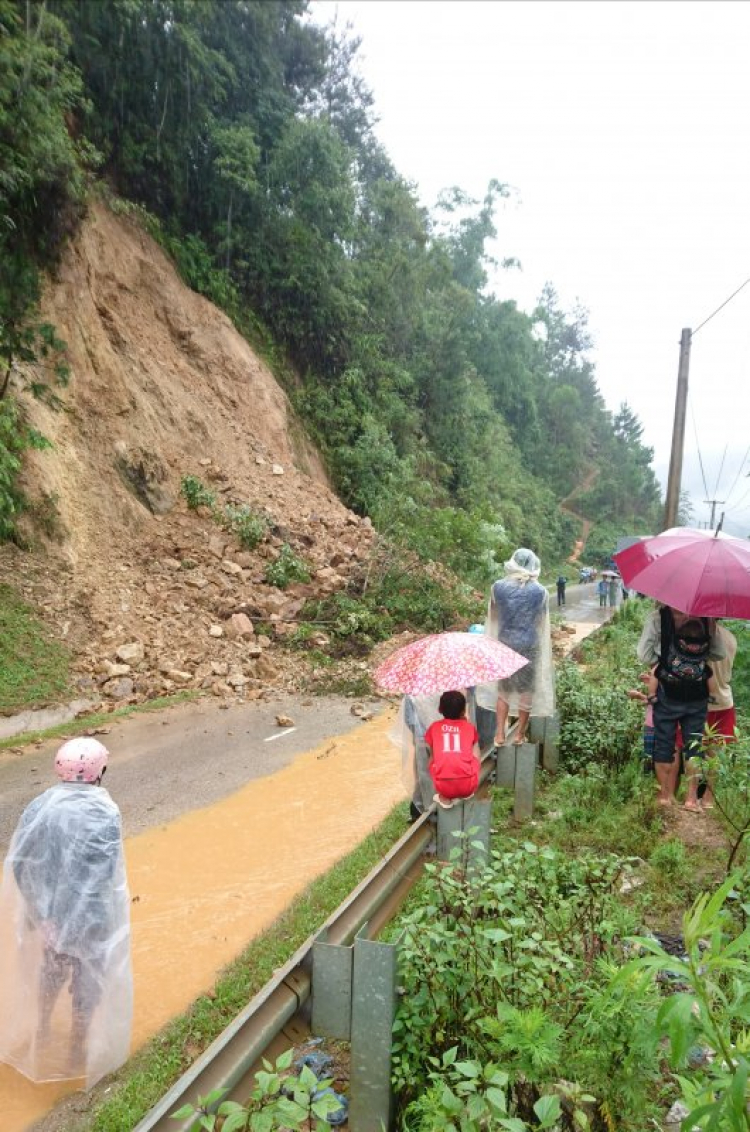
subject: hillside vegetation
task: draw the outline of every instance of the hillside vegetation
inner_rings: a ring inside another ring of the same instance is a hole
[[[563,311],[550,285],[530,318],[512,300],[511,260],[500,275],[487,250],[497,233],[496,211],[509,189],[494,180],[480,202],[451,187],[428,213],[375,138],[373,97],[357,73],[357,43],[347,32],[310,23],[303,0],[109,0],[0,0],[0,365],[0,534],[14,538],[21,499],[16,474],[24,450],[45,441],[27,422],[24,405],[32,393],[54,402],[71,376],[57,325],[37,315],[41,270],[53,267],[64,241],[78,226],[96,177],[139,206],[143,220],[169,251],[189,285],[218,303],[271,362],[321,452],[342,501],[418,551],[482,582],[514,544],[529,543],[552,563],[572,548],[577,523],[557,507],[594,468],[598,474],[575,510],[629,529],[650,527],[659,494],[638,422],[625,405],[613,417],[603,404],[593,371],[585,310]]]

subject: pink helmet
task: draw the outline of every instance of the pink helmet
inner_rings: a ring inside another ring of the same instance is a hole
[[[95,783],[101,776],[106,766],[109,752],[105,746],[94,738],[80,737],[66,741],[58,750],[55,760],[55,770],[60,779],[67,782]]]

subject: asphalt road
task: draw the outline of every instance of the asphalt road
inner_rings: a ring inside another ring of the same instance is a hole
[[[566,605],[558,610],[570,623],[587,623],[600,624],[609,619],[613,611],[608,607],[600,608],[595,582],[580,584],[569,584],[566,588]],[[551,608],[556,609],[556,590],[554,585],[551,589],[550,602]]]
[[[112,754],[104,782],[122,812],[124,829],[129,837],[170,821],[185,812],[204,807],[240,789],[249,780],[274,773],[302,753],[351,730],[368,726],[350,711],[355,702],[364,702],[366,709],[378,715],[386,706],[383,700],[356,701],[338,697],[282,697],[267,701],[255,701],[222,709],[213,698],[113,720],[108,733],[99,736]],[[31,799],[56,782],[52,762],[60,738],[22,749],[22,753],[0,752],[0,856],[5,852],[19,815]],[[292,718],[294,729],[276,724],[277,714]]]
[[[104,782],[121,809],[124,829],[129,837],[168,822],[187,811],[203,808],[241,788],[249,780],[274,773],[298,755],[365,724],[350,711],[355,701],[338,697],[281,697],[267,701],[255,701],[223,708],[211,698],[112,721],[107,734],[100,736],[112,755]],[[52,760],[60,742],[59,738],[21,749],[21,753],[0,752],[0,855],[4,854],[19,816],[30,800],[56,781]],[[568,585],[563,613],[567,622],[578,625],[576,640],[609,618],[612,610],[599,608],[595,583]],[[367,700],[365,708],[377,714],[385,709],[384,700]],[[280,727],[276,722],[277,714],[291,717],[295,728]],[[553,588],[550,605],[557,607]]]

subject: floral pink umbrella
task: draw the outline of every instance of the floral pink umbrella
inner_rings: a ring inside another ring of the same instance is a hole
[[[527,659],[498,641],[479,634],[459,632],[446,632],[425,637],[400,648],[378,667],[374,675],[377,683],[384,690],[419,696],[468,687],[508,677],[528,663]]]

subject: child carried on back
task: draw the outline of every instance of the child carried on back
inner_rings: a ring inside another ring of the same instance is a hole
[[[425,740],[430,756],[429,770],[436,789],[434,800],[443,808],[451,808],[456,800],[465,799],[473,795],[478,786],[480,763],[479,736],[476,728],[466,717],[466,697],[459,691],[449,691],[442,694],[439,704],[439,709],[442,719],[432,723],[425,734]]]

